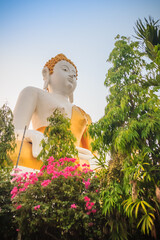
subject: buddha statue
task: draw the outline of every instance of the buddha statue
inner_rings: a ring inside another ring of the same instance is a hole
[[[13,114],[14,118],[13,123],[15,127],[15,134],[17,137],[17,146],[15,152],[11,157],[15,165],[16,163],[25,126],[27,126],[27,128],[20,157],[19,166],[27,167],[34,169],[40,169],[42,164],[41,160],[37,160],[37,157],[41,150],[40,143],[44,136],[43,135],[45,128],[48,124],[47,119],[53,113],[55,109],[63,109],[66,115],[71,121],[71,130],[73,134],[76,138],[76,142],[75,144],[78,151],[79,162],[82,166],[83,163],[89,163],[93,156],[91,152],[90,141],[91,141],[89,135],[87,132],[88,127],[91,123],[91,119],[89,115],[85,113],[82,109],[78,107],[73,104],[73,93],[77,85],[77,69],[73,62],[66,57],[64,54],[59,54],[55,57],[50,59],[45,65],[42,71],[43,78],[44,82],[44,90],[38,88],[32,87],[27,87],[21,91],[16,104]],[[28,129],[31,120],[32,122],[33,129]]]

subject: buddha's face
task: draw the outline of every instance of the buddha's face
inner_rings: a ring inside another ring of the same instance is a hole
[[[77,84],[76,75],[76,70],[73,65],[68,62],[64,60],[60,60],[54,67],[54,71],[53,74],[50,75],[49,85],[48,86],[49,92],[56,92],[62,94],[66,95],[64,96],[70,96],[68,95],[72,94],[75,89]]]

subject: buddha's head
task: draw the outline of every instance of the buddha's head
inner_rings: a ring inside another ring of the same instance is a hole
[[[77,69],[73,62],[66,57],[66,56],[62,54],[58,54],[53,58],[50,59],[45,65],[42,71],[44,82],[44,89],[50,91],[48,92],[53,92],[55,91],[63,93],[64,95],[68,95],[69,98],[72,103],[73,101],[73,91],[75,90],[77,83]]]

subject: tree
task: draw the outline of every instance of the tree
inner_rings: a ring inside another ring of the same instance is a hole
[[[134,29],[135,33],[136,33],[136,37],[142,45],[145,53],[150,58],[151,62],[149,66],[147,67],[151,69],[154,68],[154,71],[148,78],[147,84],[153,86],[160,86],[160,25],[158,25],[159,20],[155,21],[152,17],[149,17],[149,19],[144,18],[144,24],[141,19],[139,19],[136,21],[136,25]]]
[[[13,115],[12,112],[9,107],[5,104],[4,104],[0,110],[0,169],[2,169],[11,164],[12,163],[10,158],[9,155],[10,152],[14,151],[15,147],[15,142],[14,127],[12,123],[13,119]]]
[[[12,187],[11,181],[11,177],[10,173],[13,167],[13,165],[9,156],[10,152],[14,151],[15,145],[14,127],[12,123],[13,119],[13,115],[9,107],[5,104],[4,104],[0,110],[0,224],[1,226],[0,231],[0,235],[2,239],[15,239],[16,235],[16,230],[14,222],[14,213],[11,211],[12,207],[11,198],[10,194]]]
[[[136,34],[136,38],[142,42],[142,43],[145,47],[145,51],[150,59],[153,61],[154,61],[156,57],[156,53],[153,48],[159,44],[160,44],[160,27],[158,24],[159,20],[155,21],[150,15],[149,18],[149,19],[144,18],[144,24],[141,19],[139,19],[136,21],[136,25],[134,29]]]
[[[110,89],[110,94],[107,98],[107,105],[105,111],[105,115],[98,123],[91,125],[90,132],[96,141],[93,145],[94,150],[103,150],[103,146],[105,146],[105,151],[111,151],[112,155],[115,152],[119,151],[124,154],[130,153],[142,149],[142,145],[147,146],[145,137],[149,137],[151,120],[153,119],[153,123],[155,127],[159,125],[157,113],[159,115],[159,99],[155,93],[147,84],[147,78],[151,71],[146,69],[148,65],[143,58],[144,54],[139,51],[137,42],[129,42],[131,41],[123,36],[120,40],[118,35],[118,40],[115,44],[115,47],[111,53],[108,61],[112,63],[113,67],[108,70],[106,77],[105,84]],[[144,130],[144,126],[141,122],[148,126],[148,130]],[[144,141],[138,141],[140,137]],[[155,142],[158,137],[155,132],[156,136]],[[97,149],[97,140],[99,144]]]
[[[114,186],[120,194],[113,197],[115,203],[112,218],[117,219],[122,216],[122,212],[119,207],[119,201],[122,203],[125,198],[128,202],[124,206],[124,211],[130,219],[132,223],[132,230],[140,226],[143,233],[151,234],[151,232],[158,232],[157,224],[159,220],[159,206],[158,199],[155,193],[156,186],[160,187],[160,139],[159,135],[160,129],[160,103],[156,92],[159,88],[158,86],[154,87],[148,81],[151,75],[153,76],[156,70],[154,64],[147,63],[144,58],[145,53],[139,51],[139,43],[131,41],[129,38],[117,36],[114,48],[109,57],[108,61],[112,63],[112,67],[108,71],[105,82],[105,86],[109,87],[110,94],[107,98],[107,105],[105,109],[105,116],[90,127],[90,131],[91,137],[96,141],[92,144],[94,152],[96,149],[104,158],[106,151],[110,151],[111,157],[106,174],[108,177],[110,175],[108,185],[103,194],[104,209],[104,213],[108,214],[109,208],[107,197],[110,192],[111,186]],[[119,162],[119,169],[116,171],[117,162]],[[137,212],[133,211],[135,206]],[[114,174],[110,174],[114,169]],[[132,231],[132,235],[137,233]],[[132,205],[132,209],[128,208]],[[129,214],[129,209],[132,214]],[[117,200],[117,206],[115,200]]]
[[[49,124],[46,128],[44,134],[44,138],[41,143],[42,146],[42,150],[38,157],[44,160],[44,163],[49,157],[53,156],[55,160],[57,160],[63,157],[69,157],[67,158],[76,157],[77,155],[77,151],[74,144],[76,140],[72,133],[70,129],[70,120],[63,115],[60,111],[61,110],[56,109],[53,114],[48,119]]]

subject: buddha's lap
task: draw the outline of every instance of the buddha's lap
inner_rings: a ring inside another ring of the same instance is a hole
[[[32,152],[32,144],[28,142],[23,142],[23,146],[22,147],[20,156],[18,166],[21,166],[38,170],[42,167],[43,162],[41,160],[37,160],[39,159],[33,157]],[[18,157],[19,151],[20,151],[21,141],[16,141],[17,145],[15,150],[14,153],[13,152],[10,156],[15,166],[16,165]],[[79,164],[80,164],[80,169],[84,163],[85,164],[90,165],[88,160],[84,160],[80,159],[75,162]]]
[[[34,158],[32,154],[32,144],[28,142],[23,142],[23,145],[21,151],[18,165],[20,166],[36,169],[40,169],[41,165],[42,167],[42,162],[41,160],[37,160],[37,158]],[[17,145],[15,150],[14,153],[11,154],[10,157],[12,160],[14,164],[15,165],[16,165],[19,152],[20,151],[21,141],[17,141],[16,143]]]

